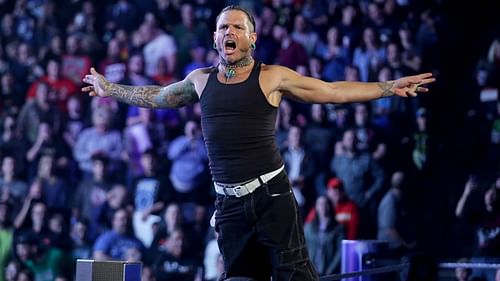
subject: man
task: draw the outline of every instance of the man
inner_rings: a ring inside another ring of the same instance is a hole
[[[257,38],[253,16],[239,6],[228,6],[217,16],[217,28],[213,35],[214,45],[219,54],[220,63],[216,67],[199,69],[192,72],[183,80],[165,87],[136,87],[112,84],[93,69],[82,81],[91,85],[81,89],[93,96],[111,96],[126,103],[149,107],[179,107],[200,101],[202,112],[201,121],[215,187],[218,194],[216,200],[215,228],[220,236],[219,243],[224,259],[224,273],[221,279],[244,276],[256,280],[269,280],[270,275],[275,280],[318,280],[318,276],[309,259],[304,240],[302,221],[297,212],[297,206],[275,141],[274,132],[277,108],[282,98],[287,97],[310,103],[341,103],[366,101],[395,94],[405,97],[428,91],[422,85],[433,82],[432,74],[421,74],[383,83],[338,82],[328,83],[309,77],[304,77],[285,67],[274,65],[265,65],[255,61],[251,55]]]

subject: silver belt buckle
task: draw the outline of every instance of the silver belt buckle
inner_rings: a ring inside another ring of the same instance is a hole
[[[240,185],[235,187],[234,186],[233,191],[236,197],[239,197],[237,198],[247,195],[249,193],[247,188],[243,186]],[[246,190],[246,193],[243,192]]]

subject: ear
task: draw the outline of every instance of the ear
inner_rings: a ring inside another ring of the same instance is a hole
[[[255,44],[257,40],[257,34],[256,32],[252,32],[251,34],[250,32],[250,39],[251,43]]]

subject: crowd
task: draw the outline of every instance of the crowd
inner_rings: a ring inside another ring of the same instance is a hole
[[[130,106],[109,98],[90,98],[80,92],[83,77],[93,65],[110,81],[130,85],[166,85],[182,79],[193,69],[217,64],[218,58],[211,38],[216,16],[224,5],[239,3],[255,12],[258,38],[254,57],[263,63],[284,65],[302,74],[328,81],[386,81],[421,72],[440,73],[440,59],[435,52],[440,46],[442,1],[370,0],[354,1],[342,0],[212,1],[144,0],[19,0],[0,2],[0,281],[61,281],[73,279],[76,259],[143,261],[142,280],[216,280],[223,269],[217,245],[217,234],[209,225],[215,195],[208,167],[208,161],[200,127],[200,109],[198,104],[177,110],[167,109],[155,110]],[[321,276],[340,271],[340,244],[343,239],[378,239],[388,241],[391,257],[432,249],[433,227],[441,223],[453,229],[452,242],[461,247],[444,250],[449,257],[499,263],[500,252],[500,101],[489,98],[487,89],[498,89],[500,78],[500,38],[490,38],[487,50],[480,50],[471,93],[484,96],[484,110],[469,108],[464,129],[477,135],[464,134],[465,143],[475,147],[466,158],[470,165],[448,182],[435,174],[441,170],[443,143],[433,126],[432,95],[439,95],[439,89],[431,89],[432,94],[413,99],[394,97],[350,105],[307,105],[286,99],[279,105],[276,136],[295,195],[304,219],[306,240],[312,260]],[[472,277],[496,280],[491,272],[473,272]],[[438,195],[436,187],[445,185],[448,195]]]

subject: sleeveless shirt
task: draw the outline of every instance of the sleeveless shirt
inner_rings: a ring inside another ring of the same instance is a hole
[[[239,183],[250,180],[281,167],[283,163],[275,138],[275,125],[277,113],[277,108],[269,104],[262,91],[259,82],[261,63],[256,60],[249,76],[245,81],[233,84],[223,84],[217,78],[218,69],[214,68],[210,74],[205,88],[200,97],[201,113],[201,125],[208,154],[210,170],[214,181],[221,183]]]

